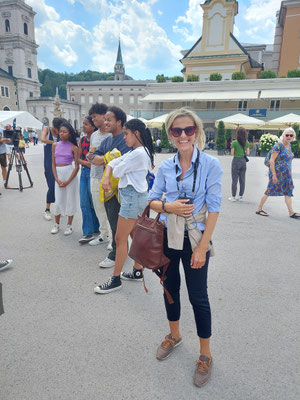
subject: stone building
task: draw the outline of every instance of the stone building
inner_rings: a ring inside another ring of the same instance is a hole
[[[38,80],[37,57],[37,50],[38,46],[35,41],[34,19],[35,13],[31,7],[26,4],[23,0],[0,0],[0,68],[6,71],[16,79],[18,98],[18,102],[19,110],[27,110],[26,105],[26,100],[31,97],[39,97],[41,85]]]
[[[0,111],[17,111],[18,109],[18,101],[17,94],[16,79],[9,74],[9,73],[4,70],[0,68]]]

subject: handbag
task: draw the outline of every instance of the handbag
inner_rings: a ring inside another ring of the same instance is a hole
[[[138,219],[133,233],[131,246],[128,255],[134,260],[140,264],[145,268],[150,269],[160,278],[160,282],[164,289],[167,299],[170,304],[174,303],[172,298],[162,283],[167,279],[165,275],[170,261],[164,254],[164,223],[159,221],[160,213],[157,214],[156,218],[150,218],[150,202],[146,207],[142,215],[138,214]],[[145,289],[147,293],[146,286]]]
[[[245,152],[245,149],[243,148],[244,153],[244,157],[247,163],[248,161],[249,163],[249,158],[247,156]]]

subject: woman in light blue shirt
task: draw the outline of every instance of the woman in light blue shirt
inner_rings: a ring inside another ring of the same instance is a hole
[[[200,355],[194,375],[194,382],[196,386],[202,386],[210,377],[212,361],[210,349],[211,323],[211,317],[210,306],[207,293],[207,274],[209,259],[213,250],[211,239],[220,212],[221,200],[221,185],[222,169],[217,159],[201,151],[205,143],[205,137],[201,120],[192,110],[183,108],[172,112],[166,119],[166,128],[168,135],[178,150],[174,157],[164,160],[159,169],[152,189],[149,196],[151,203],[151,208],[157,212],[165,213],[161,218],[165,223],[165,254],[170,260],[164,285],[172,297],[174,303],[170,304],[165,296],[165,304],[170,331],[157,350],[156,357],[160,360],[167,358],[176,346],[182,342],[182,337],[179,329],[180,311],[180,280],[179,265],[182,260],[190,302],[193,307],[197,331],[200,341]]]

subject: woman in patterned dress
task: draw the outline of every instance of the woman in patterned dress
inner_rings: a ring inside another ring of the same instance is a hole
[[[300,214],[294,212],[292,205],[292,199],[294,187],[292,177],[291,165],[294,155],[291,150],[291,143],[296,137],[294,129],[290,127],[285,129],[278,143],[276,143],[272,149],[270,160],[269,177],[269,181],[267,189],[262,197],[257,210],[256,213],[261,216],[269,216],[269,214],[263,210],[263,206],[270,195],[271,196],[284,196],[290,217],[296,219],[300,219]]]

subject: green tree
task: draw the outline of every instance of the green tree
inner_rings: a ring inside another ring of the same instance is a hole
[[[225,149],[225,126],[223,121],[220,121],[218,125],[217,135],[216,142],[216,148],[217,150],[221,150]]]
[[[258,78],[261,79],[269,79],[276,78],[276,73],[269,69],[268,70],[262,71],[260,73]]]
[[[225,136],[225,138],[226,140],[231,139],[232,135],[232,130],[230,129],[226,129]]]
[[[289,78],[293,78],[300,77],[300,70],[298,69],[296,70],[289,70],[287,74],[288,79]]]
[[[164,74],[160,74],[162,75],[158,75],[156,76],[156,80],[159,84],[160,83],[166,82],[166,77],[165,79]]]
[[[222,79],[222,75],[219,73],[212,73],[209,78],[210,81],[221,81]]]
[[[246,77],[245,73],[243,72],[234,72],[232,75],[232,80],[244,80]]]
[[[199,76],[197,75],[188,75],[187,80],[189,82],[195,82],[199,81]]]
[[[181,76],[175,76],[171,78],[171,81],[174,82],[183,82],[184,80],[185,79]]]
[[[293,126],[292,126],[294,130],[296,135],[296,139],[299,139],[300,141],[299,128],[299,124],[293,124]]]
[[[165,123],[163,123],[161,133],[161,140],[160,147],[163,148],[167,148],[167,150],[170,146],[170,143],[168,139],[167,133],[165,127]]]

